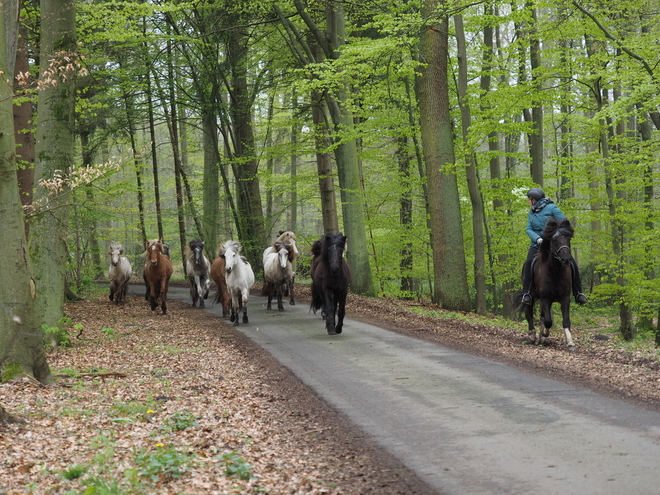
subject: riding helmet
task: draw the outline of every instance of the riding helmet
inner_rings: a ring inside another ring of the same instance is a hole
[[[528,197],[537,201],[545,197],[545,194],[543,190],[535,187],[530,189],[527,194]]]

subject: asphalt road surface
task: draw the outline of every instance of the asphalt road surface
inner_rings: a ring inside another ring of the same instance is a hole
[[[310,313],[306,303],[291,307],[285,302],[285,312],[265,311],[265,298],[251,297],[248,306],[249,324],[237,328],[270,353],[335,408],[343,412],[381,445],[441,492],[448,494],[660,494],[660,414],[559,382],[528,374],[489,360],[469,355],[346,318],[342,335],[328,336],[321,318]],[[188,289],[170,287],[169,298],[190,302]],[[206,310],[221,319],[221,307],[209,305]]]

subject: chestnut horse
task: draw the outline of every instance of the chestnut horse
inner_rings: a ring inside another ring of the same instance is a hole
[[[152,312],[156,309],[160,301],[161,308],[163,314],[167,314],[167,293],[169,280],[173,272],[171,261],[164,253],[163,242],[159,239],[148,241],[145,256],[144,278],[147,285],[147,292]]]
[[[213,297],[214,303],[222,303],[223,318],[229,317],[231,305],[231,301],[229,295],[227,287],[225,271],[224,245],[219,246],[217,256],[214,260],[211,266],[211,276],[217,287],[217,291]]]

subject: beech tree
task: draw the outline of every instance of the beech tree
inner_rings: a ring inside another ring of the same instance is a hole
[[[4,254],[0,259],[0,272],[2,280],[0,284],[0,374],[4,380],[24,372],[43,383],[52,383],[53,378],[46,360],[43,344],[43,332],[36,312],[35,301],[37,289],[28,252],[24,226],[25,220],[18,188],[12,102],[13,98],[12,72],[9,62],[16,52],[8,49],[6,44],[0,52],[0,133],[0,214],[3,220],[3,227],[0,231],[0,242],[4,248]],[[18,9],[12,10],[9,2],[2,2],[0,9],[2,16],[0,23],[0,40],[15,39],[16,32],[7,31],[8,21],[13,20],[16,24]]]

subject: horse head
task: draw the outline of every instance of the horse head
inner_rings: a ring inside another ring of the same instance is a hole
[[[112,242],[109,248],[108,254],[111,258],[111,262],[112,266],[116,266],[120,262],[121,256],[123,253],[123,248],[121,244],[114,242]]]
[[[224,248],[222,256],[225,260],[225,270],[227,274],[231,273],[233,268],[240,259],[240,254],[241,246],[238,241],[227,241],[223,246]]]
[[[569,221],[565,219],[560,222],[553,219],[549,220],[543,233],[544,245],[553,257],[564,265],[568,265],[572,258],[570,246],[570,242],[574,234],[574,230]]]
[[[290,255],[291,247],[290,243],[286,242],[275,242],[275,249],[277,253],[280,266],[283,270],[287,268],[287,264],[289,260]]]
[[[344,251],[347,237],[340,233],[326,233],[323,243],[322,249],[322,253],[325,259],[327,260],[331,275],[335,276],[339,274],[341,267],[343,252]]]
[[[158,239],[154,239],[148,242],[147,247],[147,258],[152,265],[157,265],[158,261],[159,254],[163,254],[163,245],[162,240]]]
[[[204,242],[200,239],[195,239],[189,242],[188,247],[190,254],[187,254],[187,257],[194,257],[194,263],[197,265],[202,265],[203,261],[203,254]]]

